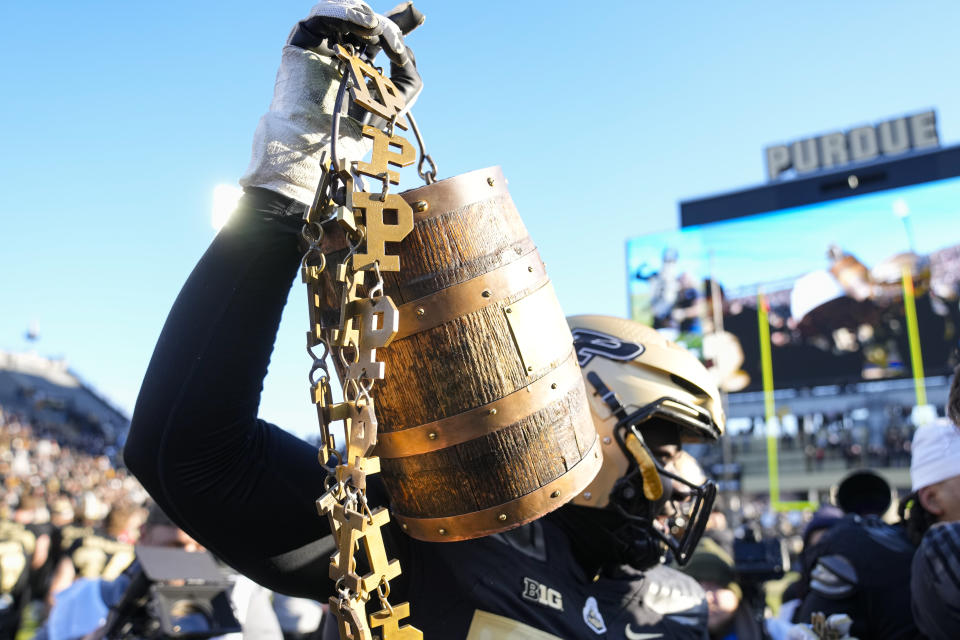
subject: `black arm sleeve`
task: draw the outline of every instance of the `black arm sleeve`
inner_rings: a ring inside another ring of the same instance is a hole
[[[328,558],[334,547],[326,519],[318,516],[314,502],[323,491],[325,473],[317,461],[317,449],[273,425],[257,419],[259,399],[281,313],[299,264],[298,236],[300,215],[304,206],[264,189],[249,189],[229,224],[220,232],[193,271],[174,304],[157,343],[138,398],[124,454],[125,462],[161,507],[190,535],[244,574],[275,590],[299,596],[321,598],[332,590],[327,576]]]

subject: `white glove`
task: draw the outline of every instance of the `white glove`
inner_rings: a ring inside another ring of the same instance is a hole
[[[239,182],[242,187],[262,187],[289,197],[309,206],[312,202],[321,177],[321,152],[329,149],[332,116],[339,79],[336,62],[331,58],[287,44],[283,50],[280,68],[277,74],[273,99],[267,113],[261,118],[254,135],[251,162]],[[350,161],[362,158],[370,148],[369,142],[362,138],[360,124],[348,116],[341,116],[337,155]]]
[[[374,13],[368,5],[358,0],[326,0],[312,7],[308,17],[294,27],[283,50],[272,101],[268,111],[261,119],[254,135],[251,161],[240,181],[242,187],[263,187],[310,206],[321,177],[321,153],[329,148],[332,115],[339,82],[338,63],[328,53],[328,42],[350,42],[374,52],[382,47],[393,62],[391,69],[416,79],[405,82],[419,93],[420,81],[399,29],[391,19]],[[348,161],[359,160],[370,150],[372,143],[361,135],[362,124],[344,114],[340,121],[340,133],[336,144],[337,156]],[[396,82],[403,92],[406,88],[403,82]]]
[[[359,0],[325,0],[312,8],[307,18],[296,25],[288,38],[288,43],[310,49],[314,48],[324,39],[333,39],[340,42],[349,42],[358,46],[382,47],[392,62],[402,66],[406,63],[408,56],[401,29],[394,21],[394,17],[404,12],[413,2],[409,2],[396,6],[385,16],[377,14],[365,3]],[[419,17],[418,26],[422,21],[423,15],[416,12]],[[408,32],[416,26],[408,27]]]

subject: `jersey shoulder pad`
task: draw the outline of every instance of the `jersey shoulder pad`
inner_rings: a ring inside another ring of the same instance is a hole
[[[960,607],[955,603],[960,603],[960,521],[944,524],[936,524],[927,531],[913,560],[911,580],[912,606],[915,621],[919,629],[929,638],[943,638],[954,637],[956,628],[960,628]]]
[[[34,550],[36,541],[36,536],[28,529],[21,524],[10,521],[0,522],[0,540],[14,542],[22,546],[26,554],[32,554]]]
[[[663,565],[659,565],[645,572],[643,602],[644,606],[662,615],[674,614],[698,609],[705,601],[705,594],[699,583],[691,577],[677,570]]]
[[[852,596],[857,590],[859,586],[857,573],[852,563],[845,557],[841,555],[826,555],[819,558],[811,572],[810,589],[827,599],[842,599]]]
[[[915,551],[915,547],[910,541],[903,527],[887,524],[877,517],[864,518],[864,529],[869,539],[891,552],[912,557]]]
[[[927,576],[934,583],[938,583],[956,594],[960,593],[960,522],[934,524],[924,536],[913,562],[914,572]]]
[[[92,528],[73,525],[68,525],[62,528],[61,535],[62,535],[61,548],[63,551],[67,551],[77,543],[77,540],[86,536],[94,534]]]

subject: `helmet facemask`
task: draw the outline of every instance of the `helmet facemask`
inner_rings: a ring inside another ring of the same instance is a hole
[[[710,415],[703,409],[667,396],[629,413],[616,396],[602,381],[595,372],[588,372],[587,380],[612,411],[617,420],[612,432],[628,463],[628,470],[615,483],[609,496],[609,507],[618,513],[626,523],[622,531],[617,532],[619,539],[629,541],[630,563],[639,568],[646,568],[659,562],[665,547],[672,553],[678,565],[686,565],[705,529],[716,495],[716,484],[707,478],[700,483],[694,482],[668,469],[655,452],[680,446],[685,433],[700,434],[706,425],[712,425]],[[685,522],[678,539],[659,519],[668,503],[673,503],[673,512],[684,514]]]

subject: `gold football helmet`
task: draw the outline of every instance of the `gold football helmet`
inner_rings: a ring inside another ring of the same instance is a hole
[[[686,349],[664,338],[652,328],[621,318],[588,315],[568,317],[586,384],[592,416],[602,443],[603,466],[591,484],[572,501],[577,505],[617,510],[632,526],[623,535],[633,537],[638,555],[658,559],[666,545],[681,565],[688,560],[704,530],[716,495],[716,484],[699,476],[688,477],[677,465],[676,457],[658,459],[658,445],[674,445],[679,448],[685,442],[714,442],[723,434],[724,420],[718,389],[705,367]],[[666,503],[679,497],[691,501],[688,523],[678,541],[655,523]]]

